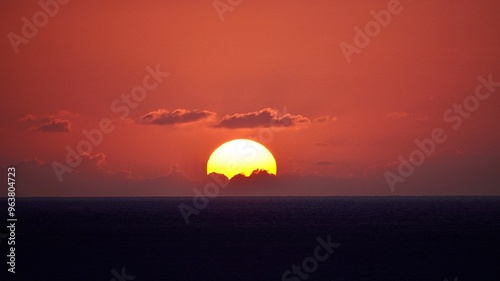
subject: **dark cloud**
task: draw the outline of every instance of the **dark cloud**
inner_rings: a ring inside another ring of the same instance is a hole
[[[24,117],[18,120],[19,123],[27,129],[34,131],[47,132],[67,132],[71,131],[71,121],[62,118],[67,118],[76,115],[66,110],[62,110],[55,115],[51,115],[40,117],[31,114]]]
[[[446,148],[434,153],[424,160],[420,165],[412,164],[414,171],[408,177],[404,177],[404,182],[399,182],[395,184],[395,191],[392,195],[416,195],[423,196],[432,195],[436,196],[447,195],[500,195],[500,190],[495,188],[500,184],[500,157],[493,155],[478,153],[465,153],[453,148]],[[383,183],[389,188],[389,186],[384,177],[384,172],[390,172],[399,176],[398,167],[403,164],[398,159],[392,161],[381,165],[371,167],[365,171],[368,175],[378,176]],[[408,160],[408,155],[403,155],[404,160]],[[408,165],[403,169],[408,169]]]
[[[222,188],[219,196],[307,196],[362,195],[367,195],[366,191],[374,193],[379,193],[386,192],[382,187],[378,187],[378,190],[368,189],[369,181],[363,178],[350,179],[327,176],[315,175],[300,175],[296,173],[291,173],[279,175],[273,175],[261,170],[261,172],[252,174],[248,178],[242,175],[238,175],[229,180],[224,175],[218,175]]]
[[[251,175],[247,177],[242,174],[237,175],[230,179],[229,183],[229,187],[233,187],[234,186],[238,187],[245,186],[251,186],[255,188],[257,188],[260,186],[276,182],[276,176],[272,174],[270,174],[265,170],[255,170]]]
[[[37,159],[22,161],[13,165],[20,175],[30,175],[16,178],[16,185],[24,187],[17,192],[20,197],[39,196],[45,197],[98,196],[110,197],[131,196],[195,196],[194,189],[203,192],[208,183],[213,188],[215,184],[219,190],[218,196],[372,196],[399,195],[403,196],[470,195],[500,195],[500,157],[483,154],[469,154],[449,149],[437,152],[416,169],[414,173],[403,182],[396,185],[395,192],[392,193],[384,177],[385,170],[397,173],[397,161],[382,165],[363,169],[354,168],[348,164],[324,161],[325,166],[318,166],[318,169],[342,169],[338,175],[324,174],[304,174],[300,172],[281,173],[275,176],[264,171],[255,172],[249,177],[238,175],[229,180],[223,175],[212,175],[196,180],[186,177],[175,163],[163,175],[155,177],[134,177],[129,171],[111,171],[107,169],[105,154],[100,153],[93,155],[80,155],[83,159],[82,163],[63,175],[64,180],[59,183],[51,164]],[[7,189],[1,189],[0,196],[6,196]],[[0,175],[0,180],[7,181],[5,173]]]
[[[292,115],[287,113],[283,115],[277,110],[269,108],[266,108],[256,112],[240,113],[231,115],[227,115],[224,117],[215,125],[212,127],[234,129],[245,128],[254,128],[277,127],[293,127],[310,124],[310,120],[302,115]]]
[[[158,110],[150,112],[142,116],[141,119],[142,123],[148,124],[163,125],[171,125],[188,123],[200,121],[205,120],[209,120],[215,117],[215,113],[210,111],[202,110],[197,110],[177,109],[170,111],[166,109],[158,109]]]
[[[192,196],[192,188],[202,185],[184,176],[176,165],[172,165],[170,172],[166,171],[164,175],[146,178],[133,176],[129,171],[111,171],[107,169],[106,157],[102,152],[94,155],[84,154],[79,156],[83,159],[81,164],[75,167],[67,167],[72,170],[63,174],[63,181],[59,182],[53,167],[53,163],[42,161],[36,158],[22,161],[11,165],[15,167],[18,174],[23,176],[16,177],[16,185],[24,187],[17,190],[17,196],[24,197],[109,197],[123,196],[125,197],[136,196]],[[0,196],[6,196],[7,189],[1,189]],[[0,179],[7,181],[5,172]],[[64,165],[64,160],[59,164]]]

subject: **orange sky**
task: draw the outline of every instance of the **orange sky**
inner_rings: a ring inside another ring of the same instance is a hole
[[[500,86],[454,130],[454,122],[443,120],[443,113],[474,93],[480,76],[500,82],[500,6],[498,1],[400,1],[398,14],[392,14],[390,22],[348,63],[339,45],[343,42],[354,46],[355,26],[362,28],[374,18],[370,12],[387,9],[389,1],[243,1],[219,17],[212,1],[110,1],[73,1],[59,5],[58,11],[27,43],[14,47],[9,39],[10,32],[22,36],[23,16],[30,21],[41,8],[36,1],[1,1],[0,34],[4,35],[0,42],[2,101],[0,105],[0,166],[17,165],[20,175],[29,187],[24,195],[78,196],[85,195],[191,195],[190,189],[181,184],[170,190],[172,177],[185,184],[205,181],[206,162],[212,151],[225,141],[237,138],[252,138],[264,144],[275,155],[282,184],[296,178],[303,186],[278,189],[273,195],[413,195],[500,194],[500,132],[497,124],[500,119]],[[66,146],[75,147],[85,137],[81,131],[96,129],[103,118],[109,118],[115,127],[73,172],[66,174],[70,180],[59,183],[50,165],[54,161],[65,163]],[[442,128],[448,136],[414,173],[392,193],[383,174],[387,171],[397,173],[398,155],[407,158],[416,147],[414,140],[430,138],[434,128]],[[148,66],[170,73],[122,120],[121,115],[110,108],[112,103],[143,83]],[[89,189],[84,191],[76,187],[65,189],[78,176],[88,181]],[[289,121],[283,128],[270,127],[268,119],[279,119],[284,112]],[[104,185],[130,185],[130,191],[115,189],[103,194],[98,189]],[[313,192],[307,185],[319,186]],[[261,137],[271,131],[272,137]]]

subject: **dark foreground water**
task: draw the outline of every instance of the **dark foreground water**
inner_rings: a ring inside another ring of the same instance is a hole
[[[399,280],[440,281],[447,280],[500,280],[500,198],[460,197],[431,197],[409,198],[380,197],[364,198],[354,197],[332,198],[215,198],[210,200],[209,206],[191,219],[191,224],[187,226],[178,209],[179,203],[191,204],[191,198],[121,198],[51,199],[17,198],[16,274],[6,274],[6,240],[2,239],[2,267],[1,280],[65,280],[69,281],[126,280],[169,280],[253,280],[257,281],[276,280]],[[330,234],[332,242],[342,244],[330,254],[318,243],[317,238],[327,241]],[[291,273],[282,277],[294,265],[300,266],[302,276]],[[301,268],[305,258],[310,273]],[[6,213],[6,203],[2,198],[2,213]],[[317,253],[323,261],[312,258],[317,247]],[[2,227],[7,226],[4,218]]]

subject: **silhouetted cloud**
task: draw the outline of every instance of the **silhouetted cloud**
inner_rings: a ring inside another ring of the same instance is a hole
[[[48,132],[67,132],[71,131],[71,122],[66,119],[62,119],[72,116],[76,115],[66,110],[62,110],[55,115],[51,115],[40,117],[35,116],[37,115],[30,114],[18,120],[19,124],[20,123],[26,128],[33,131]]]
[[[103,196],[107,197],[134,196],[199,196],[192,192],[195,188],[202,192],[207,184],[220,190],[217,196],[327,196],[414,195],[423,196],[446,195],[500,195],[500,157],[484,154],[468,154],[452,149],[444,149],[431,156],[420,166],[415,168],[415,173],[396,186],[396,192],[392,193],[384,177],[384,172],[388,170],[397,173],[398,161],[362,169],[358,169],[345,163],[323,161],[325,166],[316,166],[320,169],[341,169],[338,175],[315,173],[284,172],[277,175],[269,174],[265,171],[258,171],[247,177],[239,175],[229,180],[224,175],[214,174],[195,180],[186,177],[178,165],[172,164],[168,173],[154,177],[135,177],[128,171],[110,171],[107,167],[105,154],[101,153],[90,155],[81,155],[82,163],[75,168],[69,167],[72,171],[64,174],[64,181],[59,183],[51,164],[36,158],[8,165],[28,176],[16,178],[16,184],[24,187],[16,193],[21,197],[34,197],[39,196],[56,197]],[[0,196],[7,196],[7,189],[1,189]],[[0,180],[6,181],[7,172],[0,175]]]
[[[269,108],[265,108],[259,111],[246,113],[239,113],[225,116],[215,125],[212,127],[234,129],[245,128],[251,128],[274,127],[292,127],[310,124],[310,120],[302,115],[293,115],[288,113],[283,115],[280,114],[277,110]]]
[[[500,182],[500,157],[481,153],[466,153],[454,148],[445,148],[434,153],[427,158],[419,165],[408,161],[408,154],[402,157],[407,161],[401,162],[398,160],[371,167],[366,172],[373,175],[379,174],[381,179],[385,181],[384,174],[387,171],[400,175],[397,168],[405,162],[405,169],[414,170],[409,176],[404,176],[404,182],[398,182],[395,186],[395,195],[455,195],[464,195],[499,194],[499,190],[494,189]]]
[[[209,120],[215,116],[216,113],[205,110],[196,110],[180,109],[176,109],[172,111],[165,109],[158,109],[158,110],[150,112],[146,114],[141,117],[141,121],[146,124],[164,125],[168,125],[181,124],[195,122],[205,120]]]
[[[165,174],[154,177],[134,177],[130,171],[112,171],[107,168],[106,157],[104,153],[92,154],[85,154],[80,155],[82,163],[75,167],[66,166],[71,172],[64,172],[62,182],[59,181],[54,171],[53,163],[43,161],[37,158],[24,160],[9,166],[14,166],[19,171],[28,176],[16,178],[16,184],[25,188],[16,190],[16,195],[22,197],[88,197],[145,196],[191,196],[193,188],[203,185],[186,177],[175,164],[171,166],[171,171]],[[7,188],[0,190],[0,196],[7,196]],[[0,179],[7,181],[5,172]],[[60,165],[65,165],[65,161],[61,161]]]

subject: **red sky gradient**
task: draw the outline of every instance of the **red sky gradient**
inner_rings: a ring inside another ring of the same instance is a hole
[[[475,93],[479,75],[500,82],[500,5],[498,1],[400,1],[401,13],[392,15],[391,21],[348,63],[339,45],[343,42],[354,46],[355,26],[362,28],[374,18],[369,12],[385,9],[391,1],[243,1],[220,19],[212,1],[72,1],[59,7],[59,11],[25,44],[19,45],[17,54],[8,38],[10,33],[22,35],[23,17],[31,18],[40,8],[36,1],[1,1],[0,6],[1,101],[0,106],[0,167],[16,165],[18,196],[193,196],[192,188],[201,188],[210,179],[205,176],[207,157],[221,144],[234,138],[252,138],[264,144],[275,156],[278,166],[278,177],[248,179],[238,190],[227,188],[223,194],[236,195],[500,195],[500,87],[496,87],[461,124],[443,118],[443,114]],[[64,181],[59,183],[51,165],[53,161],[64,163],[67,145],[74,148],[84,137],[82,130],[96,129],[103,118],[110,118],[115,127],[73,172],[64,174]],[[434,128],[442,128],[448,138],[403,182],[397,183],[393,192],[383,176],[387,170],[397,175],[400,155],[407,159],[416,146],[415,140],[431,138]],[[110,108],[113,102],[142,83],[148,66],[170,74],[136,106],[124,120]],[[489,93],[484,86],[480,93]]]

